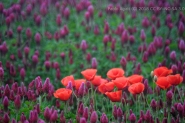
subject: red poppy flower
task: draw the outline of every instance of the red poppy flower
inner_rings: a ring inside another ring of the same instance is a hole
[[[69,75],[71,76],[67,76],[62,79],[61,82],[64,86],[67,86],[70,81],[71,81],[73,86],[75,86],[74,78],[73,75]]]
[[[118,89],[120,90],[125,88],[128,84],[128,79],[125,77],[118,77],[120,78],[115,78],[117,79],[113,80],[113,82]]]
[[[171,86],[170,82],[169,82],[167,77],[161,77],[157,78],[156,84],[160,87],[160,88],[165,89],[169,88]]]
[[[82,82],[86,82],[86,80],[84,79],[78,79],[76,80],[75,81],[75,89],[78,90],[79,90],[80,86],[81,86]]]
[[[54,97],[57,98],[58,98],[63,101],[67,101],[70,97],[72,93],[72,90],[64,88],[59,88],[61,89],[56,90],[55,94],[54,92]]]
[[[91,80],[91,83],[95,86],[99,86],[101,83],[101,76],[96,76],[92,79],[94,80]]]
[[[98,88],[99,91],[103,94],[107,92],[109,92],[113,90],[114,88],[114,83],[113,82],[109,82],[107,83],[101,84]]]
[[[121,100],[122,95],[122,91],[120,90],[121,91],[111,92],[106,92],[105,95],[113,102],[120,102]]]
[[[110,69],[107,73],[107,76],[111,79],[115,79],[119,77],[122,77],[124,74],[124,70],[120,68],[114,68]]]
[[[175,85],[175,86],[181,83],[183,80],[182,76],[179,75],[181,74],[178,74],[174,75],[168,75],[167,78],[169,82],[171,85]]]
[[[135,75],[137,74],[133,75],[132,74],[129,78],[128,76],[128,80],[129,84],[133,84],[142,82],[143,78],[143,76],[139,75]]]
[[[160,67],[156,68],[153,72],[154,75],[158,77],[164,77],[172,73],[172,70],[167,68],[168,67]]]
[[[101,84],[109,83],[108,82],[108,80],[101,78]]]
[[[86,80],[92,80],[96,74],[97,70],[95,69],[87,69],[81,72],[81,73],[84,77]]]
[[[128,89],[129,92],[133,94],[133,95],[142,93],[143,92],[145,87],[143,83],[137,83],[130,85]]]

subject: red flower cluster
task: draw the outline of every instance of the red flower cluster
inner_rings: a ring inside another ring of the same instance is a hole
[[[157,86],[158,86],[163,89],[164,89],[164,90],[169,88],[169,87],[173,85],[174,86],[176,86],[180,84],[183,80],[182,76],[180,76],[180,74],[173,75],[169,75],[172,73],[172,70],[165,67],[158,67],[160,68],[156,68],[153,73],[155,77],[156,76],[157,76],[157,80],[156,82]]]

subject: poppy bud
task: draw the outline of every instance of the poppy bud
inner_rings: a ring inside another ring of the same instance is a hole
[[[144,41],[145,41],[146,37],[146,35],[144,31],[144,29],[142,29],[140,35],[141,40]]]
[[[9,113],[5,113],[3,117],[3,123],[9,123],[10,119],[9,115],[7,114]]]
[[[16,95],[15,98],[14,103],[16,108],[19,109],[21,105],[21,99],[20,95]]]
[[[170,54],[170,58],[174,61],[176,61],[176,52],[174,51],[173,50]]]
[[[5,110],[7,110],[9,105],[9,101],[7,96],[6,95],[3,99],[3,105]]]
[[[85,107],[83,112],[83,116],[87,121],[88,119],[88,107]]]
[[[70,9],[66,7],[64,10],[64,16],[68,21],[70,14]]]
[[[4,71],[2,67],[0,67],[0,80],[3,80],[4,75]]]
[[[98,116],[96,112],[97,111],[93,111],[90,118],[90,122],[92,123],[96,123],[97,119],[98,121]]]
[[[49,71],[49,70],[51,66],[51,62],[49,61],[45,61],[44,64],[47,71]]]
[[[47,107],[46,107],[44,112],[44,116],[47,122],[48,121],[50,120],[51,112],[50,114],[50,109]]]
[[[62,21],[61,18],[60,14],[58,14],[56,18],[56,22],[58,26],[61,26]]]
[[[131,113],[129,117],[129,119],[131,123],[135,123],[136,119],[136,117],[134,113]]]

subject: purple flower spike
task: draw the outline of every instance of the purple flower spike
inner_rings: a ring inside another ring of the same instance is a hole
[[[129,117],[129,119],[131,123],[135,123],[136,119],[136,117],[134,113],[131,113]]]
[[[97,61],[95,57],[93,59],[92,57],[91,66],[94,70],[95,69],[97,68]]]
[[[83,117],[81,118],[80,119],[80,123],[87,123],[86,119]]]
[[[92,123],[96,123],[98,119],[98,116],[96,112],[97,111],[93,111],[90,118],[90,122]]]
[[[7,110],[9,105],[9,101],[7,96],[5,96],[3,100],[3,105],[5,110]]]
[[[108,123],[109,121],[105,113],[104,112],[100,118],[100,122],[103,123]]]

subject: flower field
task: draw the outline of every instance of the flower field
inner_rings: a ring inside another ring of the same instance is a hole
[[[185,1],[181,0],[62,0],[1,0],[0,3],[0,104],[0,123],[185,123]]]

